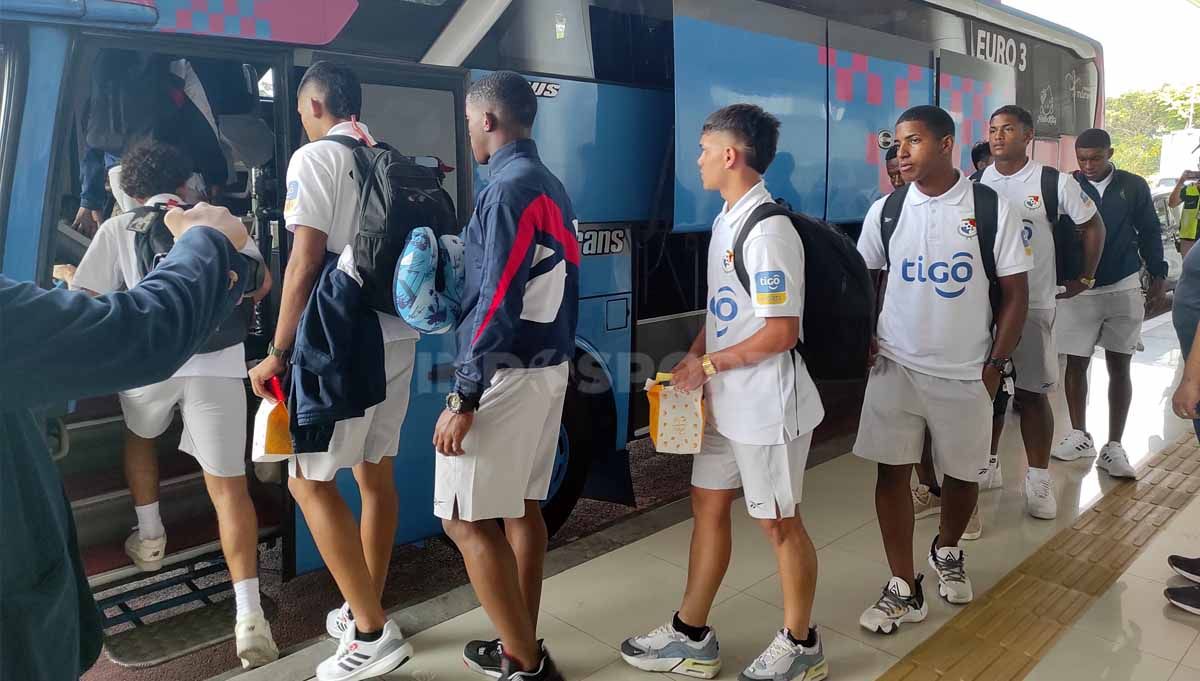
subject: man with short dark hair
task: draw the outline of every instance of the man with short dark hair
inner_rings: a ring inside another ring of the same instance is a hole
[[[1034,270],[1030,273],[1029,310],[1020,340],[1013,354],[1016,398],[1020,403],[1020,423],[1028,464],[1025,486],[1026,509],[1034,518],[1049,519],[1056,518],[1057,508],[1049,466],[1054,430],[1054,417],[1047,395],[1057,389],[1059,365],[1054,339],[1056,298],[1070,298],[1088,289],[1094,280],[1104,242],[1104,225],[1093,202],[1071,176],[1057,172],[1056,197],[1043,196],[1043,165],[1029,158],[1027,152],[1035,133],[1033,115],[1020,107],[1009,105],[997,109],[990,118],[989,137],[994,163],[984,170],[981,182],[991,187],[1008,202],[1022,224],[1021,238],[1024,248],[1034,256]],[[1048,215],[1046,204],[1053,200],[1059,215],[1067,216],[1075,225],[1083,246],[1083,275],[1067,283],[1065,293],[1057,295],[1056,262],[1053,232],[1055,228]],[[1002,409],[995,424],[993,441],[997,441],[1004,422]]]
[[[247,372],[244,343],[240,342],[194,355],[167,380],[122,391],[118,394],[125,423],[124,469],[137,519],[137,529],[124,541],[125,552],[138,568],[149,573],[161,569],[169,546],[159,507],[159,472],[156,440],[171,426],[176,409],[181,413],[184,430],[178,447],[194,457],[202,468],[205,485],[217,514],[221,546],[229,570],[236,604],[235,634],[237,653],[244,668],[258,667],[279,657],[261,602],[257,565],[258,523],[245,476],[246,424],[247,407],[244,381]],[[129,211],[103,222],[75,272],[72,287],[99,295],[135,287],[148,273],[139,255],[138,235],[130,228],[139,215]],[[192,161],[180,148],[148,139],[129,148],[124,155],[120,188],[140,206],[168,207],[183,204],[179,195],[191,175]],[[241,252],[266,267],[256,245],[250,239]],[[270,290],[269,276],[259,290],[247,293],[260,301]]]
[[[399,502],[393,475],[393,465],[407,408],[418,334],[399,317],[379,312],[377,316],[382,338],[386,398],[357,418],[335,422],[326,452],[295,454],[290,463],[289,489],[302,510],[319,551],[346,602],[326,616],[326,632],[340,642],[335,654],[317,666],[318,681],[353,681],[385,675],[405,663],[413,652],[396,623],[385,616],[381,602],[398,521]],[[352,150],[329,136],[349,136],[371,146],[376,144],[366,124],[358,120],[363,99],[359,79],[349,67],[321,60],[308,68],[298,87],[298,113],[309,143],[297,150],[288,165],[285,222],[295,236],[285,276],[276,331],[266,359],[249,373],[255,394],[270,400],[266,382],[286,370],[301,318],[329,254],[349,257],[360,226],[358,211],[360,192]],[[361,497],[361,523],[355,518],[338,489],[334,476],[342,469],[352,469]]]
[[[1069,461],[1084,457],[1098,457],[1097,467],[1116,477],[1135,477],[1136,473],[1121,443],[1132,398],[1131,361],[1138,347],[1146,310],[1159,304],[1164,296],[1168,267],[1163,254],[1161,226],[1145,179],[1117,168],[1112,164],[1113,150],[1110,135],[1102,129],[1088,129],[1077,138],[1075,147],[1082,180],[1092,186],[1101,197],[1099,209],[1106,228],[1105,244],[1092,287],[1058,303],[1056,329],[1058,352],[1068,355],[1064,387],[1073,430],[1051,451],[1055,458]],[[1098,453],[1086,421],[1089,364],[1097,346],[1104,348],[1109,376],[1109,419],[1108,442]],[[1149,290],[1143,295],[1141,280],[1142,263],[1152,278]]]
[[[702,128],[698,164],[704,189],[718,192],[726,201],[712,228],[707,271],[709,303],[706,324],[673,372],[672,383],[680,391],[704,387],[710,418],[703,435],[700,454],[693,461],[691,496],[694,524],[686,590],[680,609],[669,622],[644,635],[628,638],[620,648],[625,661],[641,670],[713,678],[722,668],[716,634],[706,623],[729,564],[732,538],[730,513],[740,488],[748,510],[774,548],[783,595],[784,625],[765,649],[738,677],[743,681],[786,681],[824,678],[828,671],[821,640],[811,620],[817,577],[817,553],[798,512],[812,432],[825,416],[820,398],[801,356],[793,351],[802,332],[805,254],[800,236],[788,217],[776,216],[746,225],[756,208],[774,201],[761,178],[775,156],[780,122],[756,105],[734,104],[710,115]],[[742,258],[751,283],[749,291],[740,281],[734,263]],[[733,252],[743,230],[748,230],[741,253]]]
[[[476,198],[473,214],[464,234],[466,271],[454,385],[433,434],[436,457],[434,511],[461,552],[475,593],[500,637],[493,641],[469,641],[464,651],[464,663],[476,672],[506,680],[559,681],[563,679],[536,634],[548,537],[539,503],[548,497],[575,342],[578,311],[580,254],[575,213],[563,185],[541,161],[531,135],[538,104],[529,82],[517,73],[503,71],[486,75],[472,85],[465,100],[471,151],[477,163],[488,168],[488,182]]]
[[[1034,264],[1021,245],[1020,225],[1008,205],[989,188],[972,183],[953,167],[955,122],[946,111],[932,106],[918,106],[905,111],[897,121],[900,170],[909,185],[874,204],[867,215],[858,247],[871,271],[887,270],[887,284],[878,323],[877,354],[873,357],[854,454],[877,463],[876,509],[892,576],[878,601],[861,615],[859,624],[870,631],[889,634],[905,623],[923,621],[928,610],[913,562],[914,507],[909,485],[913,466],[920,461],[925,430],[932,435],[934,461],[943,474],[939,532],[929,549],[928,562],[939,578],[939,594],[952,604],[966,604],[974,598],[959,542],[978,499],[978,471],[986,465],[993,400],[1023,326],[1028,299],[1027,274]],[[995,206],[995,216],[980,213],[989,203]],[[988,253],[983,241],[995,239]]]
[[[898,146],[894,145],[888,148],[885,157],[885,168],[891,185],[894,190],[906,185],[899,171]]]
[[[984,170],[990,166],[993,161],[992,152],[988,141],[983,141],[974,145],[971,152],[972,164],[974,168],[974,172],[970,175],[969,179],[976,182],[980,181]]]

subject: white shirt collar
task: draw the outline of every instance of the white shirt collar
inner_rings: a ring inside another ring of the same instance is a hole
[[[145,201],[143,205],[149,206],[168,205],[183,205],[184,203],[180,197],[171,193],[163,193],[151,197]]]
[[[914,182],[907,195],[906,201],[911,205],[921,205],[932,201],[959,205],[970,192],[972,182],[959,171],[957,182],[945,193],[936,197],[931,197],[924,194]]]
[[[986,168],[982,177],[982,181],[1010,180],[1022,183],[1028,181],[1038,168],[1039,164],[1032,159],[1027,159],[1026,164],[1019,170],[1011,175],[1005,175],[999,172],[994,163]]]
[[[765,181],[760,181],[744,194],[732,207],[726,202],[719,217],[723,224],[730,226],[737,224],[748,215],[754,208],[771,199],[770,195],[765,186]]]
[[[346,121],[335,125],[328,131],[327,135],[339,135],[358,138],[367,137],[364,141],[373,146],[377,142],[370,133],[368,126],[360,121],[356,123],[350,121]],[[361,131],[361,136],[358,132]]]

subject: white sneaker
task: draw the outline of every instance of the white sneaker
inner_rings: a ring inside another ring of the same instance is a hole
[[[665,672],[707,679],[717,677],[722,665],[718,644],[714,630],[710,628],[704,639],[697,643],[675,629],[671,621],[646,634],[626,639],[621,646],[621,654],[626,663],[642,671],[655,672]]]
[[[1073,430],[1053,448],[1051,453],[1054,458],[1065,461],[1072,461],[1082,458],[1096,457],[1097,453],[1092,436],[1084,431]]]
[[[860,626],[869,631],[882,634],[890,634],[897,630],[904,623],[923,621],[927,617],[928,609],[921,585],[924,575],[917,575],[915,582],[915,590],[910,588],[906,581],[898,577],[892,577],[885,587],[879,600],[860,615]]]
[[[326,628],[328,635],[336,640],[340,640],[347,629],[353,629],[353,621],[348,603],[344,603],[341,607],[331,611],[327,614],[326,623]]]
[[[1097,468],[1104,470],[1112,477],[1125,478],[1136,478],[1136,471],[1130,463],[1127,455],[1121,443],[1113,441],[1104,446],[1101,450],[1096,464]]]
[[[914,518],[919,519],[939,514],[941,510],[941,498],[933,494],[928,486],[919,483],[918,486],[912,490],[912,494],[914,510]]]
[[[1057,515],[1057,506],[1053,488],[1053,480],[1047,470],[1039,474],[1034,473],[1035,469],[1029,469],[1025,481],[1026,509],[1031,516],[1041,519],[1054,519]]]
[[[238,618],[235,627],[235,633],[237,654],[241,662],[243,669],[250,669],[266,665],[278,659],[279,653],[268,622],[262,613],[256,613]]]
[[[979,485],[981,491],[991,489],[1002,488],[1003,482],[1001,466],[997,455],[991,455],[989,459],[987,466],[979,470]]]
[[[386,675],[404,664],[413,656],[413,647],[406,641],[395,622],[387,620],[379,640],[367,642],[355,639],[356,630],[352,627],[345,631],[334,655],[320,663],[316,670],[316,681],[357,681]]]
[[[977,503],[975,508],[972,512],[967,525],[960,539],[966,541],[972,541],[977,540],[981,537],[983,528],[981,518],[979,514],[979,504]]]
[[[780,630],[769,645],[739,676],[737,681],[822,681],[828,677],[828,667],[818,633],[816,635],[816,644],[809,648],[792,642],[785,630]]]
[[[948,547],[936,548],[938,539],[936,536],[931,547],[928,561],[931,567],[936,571],[939,581],[939,594],[951,604],[965,604],[971,602],[973,598],[972,585],[965,572],[965,554],[959,547]]]
[[[153,572],[161,569],[165,555],[166,544],[167,540],[165,534],[161,537],[147,540],[141,538],[136,529],[125,541],[124,548],[127,555],[139,569],[145,572]]]

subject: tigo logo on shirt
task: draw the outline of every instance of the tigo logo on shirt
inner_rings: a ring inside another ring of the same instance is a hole
[[[738,308],[733,289],[726,285],[718,289],[718,297],[710,298],[709,309],[710,313],[720,322],[727,324],[736,318],[738,314]],[[720,339],[728,330],[728,326],[717,326],[716,337]]]
[[[933,262],[926,269],[923,256],[919,256],[915,262],[906,258],[901,266],[901,278],[906,282],[933,283],[935,291],[939,296],[949,299],[957,298],[965,292],[967,283],[973,278],[973,255],[963,250],[953,255],[953,264],[942,261]]]
[[[779,305],[787,302],[786,280],[783,271],[774,270],[758,272],[755,276],[756,302],[760,305]]]
[[[1026,198],[1024,203],[1025,207],[1031,210],[1038,210],[1041,206],[1041,197],[1036,195],[1031,195]]]

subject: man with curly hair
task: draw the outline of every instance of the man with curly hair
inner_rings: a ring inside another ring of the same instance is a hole
[[[246,398],[244,380],[247,376],[244,345],[240,342],[221,349],[194,355],[168,380],[118,393],[126,423],[125,470],[139,525],[125,543],[125,550],[135,565],[147,572],[161,569],[168,541],[159,510],[159,476],[155,440],[170,427],[176,408],[182,413],[184,428],[179,448],[195,457],[203,469],[206,486],[217,512],[221,543],[234,587],[237,615],[235,630],[238,655],[246,669],[276,660],[278,652],[260,603],[257,572],[257,519],[245,478]],[[72,286],[98,295],[135,287],[147,273],[138,257],[138,234],[129,228],[139,214],[130,211],[102,223],[75,274]],[[184,202],[178,197],[192,173],[192,162],[179,148],[149,139],[130,148],[123,157],[121,189],[142,206],[175,206]],[[262,263],[263,259],[252,239],[239,252]],[[257,301],[266,296],[271,284],[269,273],[261,288],[249,294]]]

